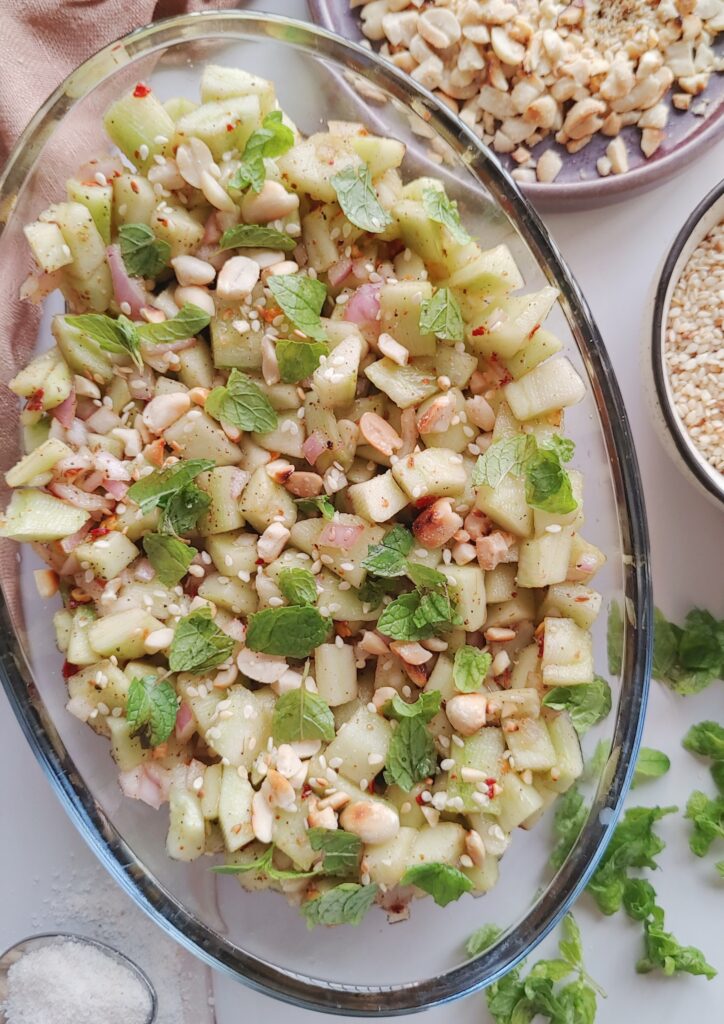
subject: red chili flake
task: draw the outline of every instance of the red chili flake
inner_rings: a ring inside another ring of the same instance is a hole
[[[64,679],[67,679],[79,671],[79,667],[73,664],[66,660],[62,667],[62,675]]]
[[[95,540],[100,538],[106,535],[110,532],[109,528],[105,526],[99,526],[90,530],[89,536]]]
[[[529,333],[528,337],[530,340],[541,327],[541,323],[537,323],[530,333]]]
[[[266,564],[264,559],[262,558],[257,558],[255,562],[256,565],[261,566],[265,565]]]
[[[422,798],[422,793],[418,793],[415,798],[416,803],[421,806],[423,806],[424,802]]]
[[[26,411],[40,411],[42,408],[42,404],[44,393],[44,389],[40,388],[33,392],[26,402]]]
[[[140,193],[140,187],[138,183],[135,179],[131,179],[130,184],[131,190],[136,194]]]
[[[542,632],[540,636],[536,637],[536,641],[538,649],[538,654],[541,659],[544,654],[544,635]]]
[[[139,82],[134,89],[133,94],[134,98],[144,98],[151,93],[151,88],[146,85],[145,83]]]
[[[282,309],[276,306],[266,308],[264,307],[257,307],[258,311],[265,322],[270,323],[278,316],[282,313]]]
[[[428,507],[432,504],[437,500],[435,496],[431,495],[427,495],[421,497],[417,499],[413,502],[414,507],[418,509],[424,509]]]
[[[312,789],[309,784],[305,782],[301,790],[301,798],[305,799],[312,794]]]
[[[234,125],[230,123],[227,123],[226,127],[226,131],[230,133],[234,130]]]
[[[346,620],[339,620],[334,623],[335,634],[343,638],[348,638],[352,636],[352,632],[351,628]]]
[[[495,795],[495,787],[497,784],[497,780],[494,778],[485,779],[485,784],[488,788],[488,798],[493,799]]]
[[[482,325],[472,330],[472,336],[478,337],[484,335],[488,333],[487,328]]]

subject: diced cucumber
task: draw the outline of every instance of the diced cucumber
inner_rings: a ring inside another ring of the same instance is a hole
[[[51,330],[64,360],[73,372],[105,386],[114,378],[114,364],[108,353],[104,352],[94,340],[80,330],[68,324],[63,315],[54,316],[51,325]]]
[[[586,540],[577,532],[574,536],[568,572],[567,580],[573,582],[589,582],[592,578],[606,562],[606,557],[602,551],[593,544]]]
[[[279,414],[277,427],[273,430],[262,433],[251,433],[253,442],[268,451],[278,453],[293,458],[300,459],[304,458],[302,447],[305,440],[304,425],[293,411]]]
[[[487,600],[492,604],[507,601],[513,598],[516,590],[516,567],[514,563],[507,564],[503,563],[496,567],[496,569],[485,573],[485,584]]]
[[[158,199],[149,180],[141,175],[123,173],[112,180],[113,196],[113,219],[116,226],[137,223],[150,224]]]
[[[555,584],[561,583],[566,579],[572,544],[572,527],[563,527],[559,533],[546,533],[528,540],[521,542],[519,550],[518,571],[518,583],[521,587],[532,588],[540,588]]]
[[[343,761],[339,769],[340,774],[359,786],[362,779],[371,780],[377,772],[370,766],[369,755],[376,755],[382,758],[378,765],[384,765],[392,735],[392,728],[386,719],[361,707],[338,733],[326,749],[325,756],[328,762],[338,757]]]
[[[135,95],[135,91],[114,102],[107,111],[103,120],[105,130],[113,142],[139,171],[146,173],[154,164],[154,158],[157,154],[170,158],[173,154],[171,143],[175,130],[173,120],[153,93],[149,91],[143,95]]]
[[[462,747],[452,744],[450,751],[450,756],[456,764],[448,772],[447,790],[449,798],[460,798],[463,802],[463,811],[474,812],[480,811],[482,803],[474,799],[474,794],[480,792],[475,783],[464,781],[461,773],[464,766],[485,773],[485,777],[497,781],[502,777],[503,755],[506,748],[502,728],[488,726],[471,736],[465,738]],[[499,814],[499,802],[498,797],[485,801],[485,808],[488,814]],[[488,797],[487,786],[483,794]]]
[[[60,440],[53,438],[49,438],[23,458],[5,474],[6,483],[11,487],[17,487],[31,483],[33,479],[50,470],[62,459],[71,454],[71,449]]]
[[[583,523],[583,476],[578,470],[568,470],[573,497],[577,502],[577,507],[567,514],[545,512],[540,509],[534,509],[534,521],[535,533],[539,535],[544,533],[550,526],[557,526],[574,528],[578,529]]]
[[[442,343],[438,343],[434,358],[421,358],[415,361],[418,368],[426,372],[435,379],[439,376],[447,376],[453,387],[464,388],[477,367],[477,357],[466,352],[460,352],[452,346]]]
[[[426,447],[437,448],[443,448],[459,454],[465,452],[472,439],[464,431],[469,428],[465,416],[465,400],[461,391],[456,388],[452,388],[447,392],[448,400],[453,403],[454,411],[453,419],[457,419],[457,423],[452,423],[446,430],[429,432],[425,433],[421,438]],[[417,415],[418,423],[434,402],[441,397],[438,393],[420,405]]]
[[[341,236],[341,227],[335,223],[344,218],[337,204],[327,203],[302,217],[302,239],[309,258],[309,265],[320,274],[326,272],[339,258],[338,240]],[[333,239],[331,233],[336,227],[337,233]]]
[[[257,611],[258,605],[258,595],[252,582],[246,583],[240,579],[218,574],[210,574],[203,581],[198,591],[199,595],[219,607],[224,608],[236,615],[247,616]]]
[[[162,621],[167,620],[171,614],[169,607],[178,600],[177,596],[173,591],[163,586],[157,579],[147,582],[133,581],[121,587],[112,606],[114,612],[124,611],[135,608],[147,611],[155,617]]]
[[[219,817],[220,797],[224,767],[218,762],[207,766],[204,772],[203,786],[200,792],[201,806],[205,820],[215,820]]]
[[[348,405],[355,397],[359,367],[362,354],[362,340],[357,334],[351,334],[334,348],[323,364],[313,372],[313,386],[324,406],[330,408]]]
[[[438,374],[419,367],[412,362],[405,366],[400,366],[386,357],[371,364],[365,368],[365,374],[372,384],[389,397],[398,408],[403,409],[415,406],[438,391],[436,380]]]
[[[180,380],[187,388],[200,387],[209,389],[213,387],[215,372],[211,351],[208,345],[203,339],[197,338],[194,345],[178,353],[178,375]]]
[[[499,877],[499,867],[498,858],[488,851],[481,866],[468,867],[464,866],[460,869],[472,881],[475,893],[487,893],[497,885]]]
[[[398,281],[382,285],[380,293],[381,330],[391,335],[410,352],[411,356],[430,356],[435,354],[437,342],[434,334],[421,332],[419,324],[422,303],[432,297],[433,291],[432,285],[425,281]]]
[[[543,799],[533,785],[523,782],[521,778],[513,772],[509,772],[501,778],[500,783],[503,791],[499,799],[500,806],[499,823],[504,832],[509,832],[521,825],[543,806]]]
[[[176,122],[174,142],[176,146],[191,137],[199,138],[208,146],[216,160],[220,160],[226,152],[234,150],[241,152],[252,133],[261,123],[260,103],[258,95],[239,95],[222,100],[205,102],[196,109],[185,114]]]
[[[49,437],[51,421],[49,416],[41,416],[39,419],[23,423],[22,431],[23,441],[23,449],[25,453],[29,454],[46,441]]]
[[[120,772],[132,771],[143,763],[149,757],[149,751],[144,750],[139,735],[132,735],[130,724],[126,718],[107,716],[104,721],[110,735],[111,754]]]
[[[516,732],[505,732],[504,736],[507,746],[511,753],[516,770],[547,771],[554,767],[556,760],[556,752],[551,741],[545,721],[540,718],[522,718],[517,720],[518,728]]]
[[[295,146],[276,160],[282,182],[292,191],[304,194],[312,199],[327,202],[336,202],[337,194],[330,180],[347,166],[359,164],[360,158],[348,148],[346,141],[328,133],[317,133]]]
[[[339,587],[344,582],[332,573],[325,569],[316,576],[317,585],[319,590],[317,606],[322,614],[330,617],[336,621],[376,621],[380,613],[380,607],[374,608],[362,603],[356,590],[352,589],[344,590]]]
[[[372,177],[376,178],[391,169],[399,167],[404,159],[406,148],[404,144],[396,139],[371,135],[366,132],[355,136],[351,140],[352,148],[363,161],[368,165]]]
[[[241,452],[238,446],[229,440],[221,427],[204,412],[199,417],[198,410],[190,410],[197,415],[185,414],[163,433],[165,441],[184,459],[211,459],[219,466],[235,465],[239,460]]]
[[[260,114],[264,116],[276,107],[275,89],[273,82],[240,69],[210,64],[204,67],[200,88],[202,103],[206,103],[247,96],[256,96],[259,102]]]
[[[242,516],[261,534],[273,521],[281,521],[288,529],[297,520],[297,507],[291,495],[280,485],[271,480],[264,467],[259,467],[252,475],[242,495],[240,504]]]
[[[88,566],[96,577],[103,580],[111,580],[117,576],[139,556],[139,550],[126,536],[117,531],[112,531],[94,541],[81,543],[74,551],[82,567]]]
[[[236,851],[254,839],[254,834],[251,824],[251,810],[254,791],[247,777],[240,775],[237,767],[228,765],[223,767],[218,802],[218,819],[224,838],[226,849],[230,852]]]
[[[324,440],[326,447],[318,457],[315,463],[315,468],[319,472],[324,472],[337,460],[345,470],[351,461],[345,448],[334,412],[324,406],[316,391],[312,389],[306,393],[304,405],[305,411],[305,416],[304,420],[307,437],[315,433]]]
[[[396,483],[391,472],[376,475],[368,481],[350,486],[348,490],[348,495],[355,513],[370,522],[375,523],[385,522],[400,512],[409,503],[409,498]]]
[[[546,616],[556,615],[572,619],[581,629],[590,629],[599,614],[602,602],[602,597],[600,593],[581,584],[564,582],[551,586],[547,592],[541,610],[541,615]]]
[[[450,586],[453,590],[456,604],[456,609],[463,621],[463,627],[466,632],[473,632],[481,628],[486,620],[486,599],[484,579],[484,572],[476,565],[471,564],[462,566],[440,566],[440,570],[448,579]]]
[[[529,420],[573,405],[581,401],[585,394],[585,385],[567,357],[559,356],[538,365],[518,380],[505,385],[503,389],[506,398],[516,418],[521,421]]]
[[[199,798],[195,793],[174,784],[170,788],[169,799],[170,820],[166,844],[166,853],[173,859],[186,862],[196,859],[203,854],[205,847],[205,825]]]
[[[438,863],[458,866],[460,856],[465,852],[465,830],[461,825],[446,821],[440,821],[435,827],[427,825],[419,829],[413,845],[408,867],[422,863]]]
[[[548,686],[562,686],[589,683],[593,680],[594,669],[591,633],[582,629],[571,619],[547,617],[544,621],[545,627],[542,666],[543,683]]]
[[[56,638],[56,644],[59,650],[64,654],[67,650],[72,628],[73,618],[71,613],[65,609],[61,609],[54,614],[53,618],[53,622]]]
[[[27,398],[34,396],[40,399],[40,407],[44,410],[52,409],[69,397],[73,384],[72,375],[68,366],[58,349],[54,347],[34,359],[11,380],[8,386],[14,394]]]
[[[149,634],[162,627],[162,623],[143,609],[132,609],[109,615],[94,622],[88,632],[88,639],[92,648],[99,655],[107,657],[115,656],[122,659],[140,658],[145,652],[144,641]]]
[[[139,508],[131,507],[118,516],[115,524],[118,531],[124,533],[131,541],[139,541],[147,532],[153,532],[157,529],[159,517],[159,509],[154,509],[144,515],[140,514]]]
[[[459,496],[465,488],[466,476],[462,460],[458,454],[447,449],[430,447],[420,452],[414,452],[398,460],[392,467],[392,474],[396,481],[413,501],[425,496],[433,495],[437,497],[448,496]]]
[[[69,179],[66,184],[66,188],[69,200],[84,205],[89,211],[101,237],[107,246],[111,241],[111,214],[113,189],[111,184],[102,185],[94,181],[81,182],[76,179]]]
[[[310,809],[307,800],[303,800],[296,810],[290,810],[276,809],[272,830],[272,839],[276,847],[283,853],[291,859],[295,867],[302,870],[309,870],[319,855],[311,848],[306,821]]]
[[[195,217],[193,213],[180,206],[170,206],[166,201],[161,208],[156,208],[150,217],[150,226],[156,236],[170,245],[172,257],[192,253],[199,247],[204,233],[204,225]]]
[[[417,828],[402,826],[394,838],[386,842],[367,847],[365,851],[365,865],[371,881],[387,886],[394,886],[400,881],[410,863],[414,843],[417,837]]]
[[[454,272],[447,283],[449,287],[461,293],[461,300],[468,301],[474,306],[484,296],[491,296],[510,293],[524,286],[524,280],[508,246],[502,244],[494,248],[481,252],[467,263]]]
[[[429,218],[422,203],[408,198],[404,198],[395,205],[393,213],[400,236],[406,247],[410,249],[422,258],[433,281],[449,276],[449,264],[446,258],[441,226]],[[403,196],[407,193],[409,185],[403,189]]]
[[[24,233],[36,261],[43,271],[47,273],[52,273],[71,263],[73,259],[72,254],[64,239],[59,227],[55,224],[37,221],[24,227]]]
[[[579,737],[567,711],[563,711],[546,719],[550,738],[556,753],[556,763],[549,776],[545,776],[545,784],[558,792],[565,792],[583,774],[584,766]]]
[[[323,644],[315,649],[315,667],[314,676],[320,696],[332,707],[344,704],[356,698],[358,691],[357,671],[354,652],[354,648],[350,645]]]
[[[517,380],[529,372],[542,362],[562,349],[563,343],[548,330],[541,328],[532,336],[522,348],[511,357],[502,362],[513,378]]]
[[[492,302],[484,312],[468,324],[466,334],[468,343],[473,350],[488,355],[495,354],[502,358],[509,358],[521,349],[547,316],[558,297],[558,290],[548,286],[538,292]]]
[[[255,536],[249,533],[242,532],[234,533],[216,534],[208,537],[206,541],[206,547],[218,572],[227,576],[238,576],[239,572],[251,574],[255,572],[257,553]]]
[[[39,216],[41,221],[56,224],[60,230],[73,258],[72,264],[66,267],[64,273],[69,284],[84,303],[94,310],[102,312],[107,309],[113,294],[110,273],[106,259],[106,249],[104,241],[96,226],[92,216],[86,206],[76,202],[53,204]]]
[[[89,518],[89,513],[37,489],[27,488],[13,491],[0,531],[0,535],[17,541],[36,542],[48,542],[62,539],[77,532]]]
[[[70,701],[72,705],[70,709],[77,717],[84,708],[91,711],[97,708],[99,704],[103,704],[111,711],[117,708],[125,709],[130,684],[124,673],[109,661],[96,661],[68,678],[67,685]],[[95,715],[91,720],[95,727],[100,726],[99,731],[106,733],[106,715]],[[88,618],[86,625],[93,620]]]
[[[533,687],[540,690],[542,683],[540,672],[540,660],[538,646],[535,642],[525,647],[517,653],[510,677],[510,689]]]
[[[509,627],[525,621],[532,620],[535,616],[535,591],[517,588],[514,597],[510,600],[495,604],[489,604],[487,608],[486,629],[496,626]]]
[[[249,770],[271,734],[271,720],[274,696],[270,691],[261,690],[254,692],[237,684],[228,688],[224,696],[231,704],[226,708],[232,713],[225,719],[212,719],[216,704],[210,704],[205,712],[206,718],[199,713],[202,698],[190,698],[189,703],[200,722],[200,729],[210,747],[221,757],[226,757],[232,766],[244,766]],[[207,732],[213,723],[214,729],[212,735]],[[271,700],[267,699],[266,694],[271,694]]]
[[[198,532],[203,536],[226,533],[238,529],[244,525],[244,519],[239,506],[238,487],[240,480],[246,480],[235,466],[221,466],[200,474],[196,481],[197,485],[209,495],[211,502],[206,512],[200,519],[198,525]]]
[[[346,550],[341,550],[337,547],[317,543],[320,556],[326,555],[325,563],[330,570],[357,588],[361,585],[366,575],[366,570],[361,567],[361,562],[366,555],[369,546],[380,542],[385,533],[381,527],[367,524],[364,520],[355,515],[344,513],[339,513],[337,518],[340,525],[359,526],[363,528],[361,533],[355,543]],[[351,569],[343,567],[353,565]]]
[[[255,329],[254,322],[243,321],[250,324],[250,328],[241,334],[234,326],[234,321],[241,321],[241,317],[237,316],[230,305],[223,304],[217,300],[216,314],[211,321],[211,341],[214,365],[219,368],[230,368],[234,367],[244,370],[261,370],[261,342],[263,333],[259,327]]]
[[[526,501],[525,484],[523,479],[512,474],[508,474],[493,488],[488,485],[482,485],[477,489],[476,507],[486,514],[505,530],[521,537],[526,537],[531,534],[533,526],[533,517],[532,510]]]
[[[98,656],[90,647],[88,639],[88,631],[90,627],[96,620],[96,614],[92,604],[79,607],[74,613],[66,656],[71,665],[95,665],[98,661]]]
[[[180,118],[198,108],[199,104],[186,97],[173,97],[163,103],[164,108],[175,123]]]

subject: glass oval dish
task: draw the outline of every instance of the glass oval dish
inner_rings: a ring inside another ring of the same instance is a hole
[[[31,264],[21,229],[50,201],[63,195],[65,181],[82,161],[103,151],[95,130],[108,103],[142,79],[164,99],[180,93],[193,97],[205,62],[230,63],[276,79],[280,102],[304,133],[315,132],[323,121],[356,116],[334,84],[341,68],[358,75],[365,88],[385,97],[387,133],[407,141],[415,130],[433,131],[448,160],[467,176],[469,186],[457,196],[466,225],[489,247],[504,241],[511,247],[530,288],[553,282],[562,295],[550,325],[564,339],[566,352],[589,383],[586,399],[571,412],[567,427],[577,444],[577,463],[586,470],[587,537],[608,553],[608,563],[596,581],[607,605],[627,609],[620,629],[612,633],[614,711],[584,740],[587,755],[601,738],[611,745],[609,759],[592,786],[591,811],[580,836],[558,872],[550,870],[551,814],[532,832],[519,832],[504,860],[499,884],[482,899],[465,898],[441,910],[429,900],[416,902],[410,922],[389,927],[382,911],[371,912],[358,928],[306,930],[304,920],[280,898],[265,892],[242,893],[231,878],[215,878],[204,861],[188,865],[168,860],[165,851],[166,816],[122,797],[106,742],[66,712],[61,655],[56,651],[50,619],[56,605],[38,598],[31,571],[42,564],[31,550],[0,541],[1,617],[4,636],[0,669],[5,689],[22,728],[73,821],[112,875],[158,924],[204,960],[264,992],[300,1006],[356,1015],[394,1015],[434,1006],[487,986],[528,953],[554,926],[582,890],[604,848],[628,788],[642,730],[650,667],[651,596],[646,521],[633,440],[610,362],[582,294],[540,221],[494,157],[439,102],[366,50],[314,28],[281,18],[231,12],[183,16],[141,29],[100,52],[68,78],[33,119],[0,178],[0,258],[4,323],[2,373],[6,382],[34,351],[49,345],[48,314],[61,308],[51,296],[39,318],[17,295]],[[3,389],[3,470],[19,455],[19,414],[15,400]],[[465,941],[475,929],[491,921],[504,929],[495,945],[475,958],[466,956]],[[607,645],[604,614],[593,631],[598,670],[604,671]],[[411,942],[413,931],[437,935],[436,942]],[[412,156],[402,168],[408,177],[416,172]]]

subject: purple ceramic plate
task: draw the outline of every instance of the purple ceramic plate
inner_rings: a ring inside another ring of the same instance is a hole
[[[627,145],[630,169],[626,174],[599,177],[595,164],[604,153],[610,139],[597,135],[580,153],[570,154],[548,138],[531,150],[537,156],[551,146],[559,151],[565,163],[554,184],[519,183],[521,189],[540,210],[565,210],[597,207],[631,197],[669,179],[724,135],[724,74],[713,74],[708,88],[697,100],[708,100],[706,114],[699,116],[672,108],[664,142],[650,159],[646,159],[639,148],[640,131],[634,126],[625,128],[621,134]],[[364,41],[357,12],[349,9],[348,0],[308,0],[310,14],[316,23],[346,39],[357,42]],[[372,106],[360,95],[361,118],[374,125],[379,121]],[[498,159],[510,171],[516,166],[509,156],[500,154]],[[714,50],[724,54],[724,42],[720,36]],[[430,160],[431,170],[440,176],[441,168]],[[345,87],[351,91],[353,87],[345,82]]]

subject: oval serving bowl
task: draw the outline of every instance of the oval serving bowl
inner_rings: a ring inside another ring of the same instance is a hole
[[[720,508],[724,507],[724,476],[704,458],[692,440],[676,409],[665,357],[665,338],[671,298],[680,277],[690,257],[700,243],[713,228],[724,220],[724,179],[694,208],[678,233],[663,264],[653,300],[651,331],[647,330],[643,369],[652,417],[665,448],[677,467],[706,497]]]
[[[657,152],[650,158],[645,158],[639,146],[640,132],[635,126],[626,127],[621,134],[627,146],[630,168],[627,173],[600,177],[596,168],[597,160],[604,155],[610,139],[599,135],[576,154],[568,154],[564,148],[547,139],[534,148],[533,153],[539,157],[550,145],[562,156],[565,165],[553,183],[521,183],[521,189],[539,210],[564,211],[589,209],[628,199],[667,181],[689,165],[696,155],[704,152],[724,135],[724,74],[713,73],[703,97],[707,103],[705,114],[698,116],[690,111],[682,112],[673,107],[670,96],[665,99],[671,110],[665,138]],[[360,29],[359,9],[350,9],[347,0],[308,0],[309,11],[316,23],[346,39],[368,43]],[[510,157],[501,154],[497,157],[509,171],[516,166]],[[719,35],[714,48],[720,58],[724,53],[724,36]]]
[[[502,167],[450,112],[373,54],[321,30],[282,18],[228,11],[179,17],[134,32],[89,60],[52,95],[24,133],[0,181],[0,259],[4,318],[2,373],[6,381],[34,350],[48,347],[47,315],[38,322],[18,299],[18,289],[31,267],[21,228],[50,200],[62,195],[66,179],[82,161],[103,151],[95,129],[110,102],[143,78],[163,100],[179,94],[195,97],[203,65],[213,60],[275,78],[280,102],[304,133],[314,132],[326,119],[359,119],[359,109],[337,85],[343,69],[386,95],[385,132],[409,143],[422,125],[435,133],[464,186],[447,183],[468,227],[490,247],[505,241],[510,247],[530,288],[555,283],[562,297],[550,323],[563,340],[566,353],[589,383],[585,400],[572,411],[567,430],[577,442],[577,462],[586,468],[587,538],[607,552],[608,563],[596,581],[607,604],[623,602],[628,610],[617,646],[620,664],[611,678],[615,710],[585,741],[587,752],[603,737],[612,752],[598,780],[587,822],[563,866],[555,874],[548,865],[551,846],[550,817],[529,833],[520,832],[505,858],[499,885],[481,900],[465,899],[442,910],[427,900],[416,903],[411,922],[389,927],[382,912],[371,913],[357,929],[308,931],[297,912],[271,893],[242,893],[232,878],[213,878],[205,861],[188,865],[168,860],[165,850],[166,815],[122,797],[106,743],[65,711],[65,689],[49,620],[56,606],[37,597],[31,571],[41,564],[33,553],[0,540],[1,617],[4,637],[0,670],[7,694],[24,732],[75,824],[113,876],[164,929],[207,962],[262,991],[301,1006],[335,1013],[389,1015],[427,1008],[473,992],[493,982],[531,950],[557,922],[583,888],[608,840],[630,782],[641,732],[649,679],[651,602],[647,534],[641,484],[625,410],[605,348],[580,290],[542,225]],[[17,458],[19,415],[15,401],[3,388],[3,469]],[[465,941],[473,930],[492,920],[505,929],[495,945],[475,958],[465,956]],[[593,632],[599,671],[605,663],[606,631],[603,618]],[[411,146],[402,169],[406,177],[426,172]],[[59,311],[59,303],[51,296],[44,312]],[[435,935],[435,941],[413,941],[420,934]],[[222,914],[211,896],[215,883]]]

